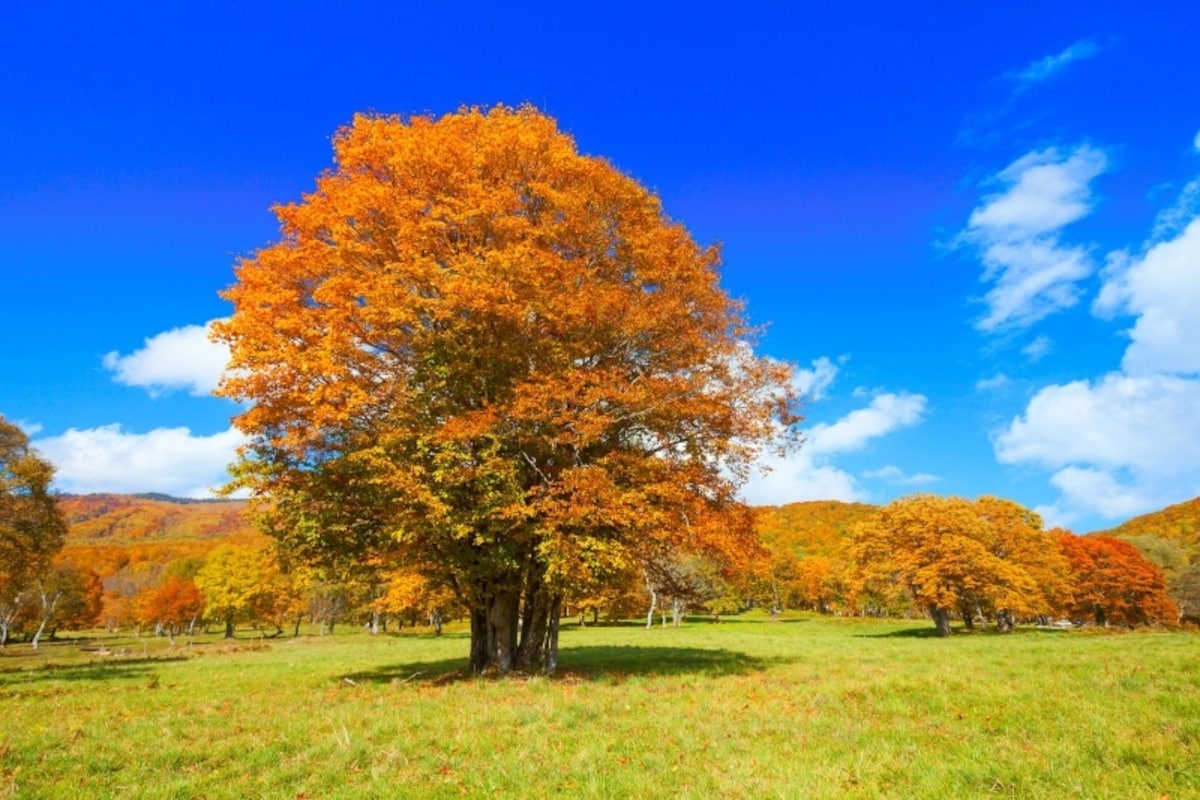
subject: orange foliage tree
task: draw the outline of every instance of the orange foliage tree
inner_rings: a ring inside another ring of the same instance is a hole
[[[1058,551],[1054,537],[1041,529],[1040,517],[1010,501],[987,497],[974,502],[955,497],[940,497],[922,494],[901,498],[882,509],[877,518],[858,526],[853,551],[863,585],[876,591],[890,587],[906,589],[916,601],[927,608],[940,635],[950,635],[949,614],[957,609],[968,624],[977,612],[995,618],[1000,629],[1011,629],[1015,618],[1051,614],[1066,592],[1066,565]]]
[[[138,597],[136,604],[139,621],[164,632],[173,642],[173,637],[184,629],[191,630],[197,620],[203,616],[205,609],[205,598],[192,579],[171,573],[160,585],[145,590]]]
[[[1073,599],[1067,612],[1082,617],[1092,617],[1099,626],[1113,623],[1131,626],[1159,623],[1173,623],[1178,620],[1179,609],[1167,594],[1167,582],[1163,571],[1145,558],[1135,546],[1123,540],[1107,536],[1077,536],[1067,531],[1056,530],[1060,548],[1069,563],[1073,584]]]
[[[232,350],[231,370],[219,393],[252,404],[235,422],[250,438],[240,467],[239,482],[270,502],[258,507],[264,527],[309,558],[354,563],[373,555],[424,570],[431,582],[450,586],[471,616],[470,664],[474,670],[554,669],[560,604],[576,583],[625,575],[642,553],[670,549],[753,547],[753,533],[741,514],[727,527],[737,487],[762,443],[795,422],[789,366],[753,356],[742,308],[719,288],[716,249],[698,247],[683,227],[667,218],[655,196],[599,158],[582,156],[552,120],[532,108],[499,108],[429,117],[358,116],[334,138],[335,166],[300,203],[276,207],[283,239],[237,264],[237,283],[224,293],[235,311],[215,332]]]

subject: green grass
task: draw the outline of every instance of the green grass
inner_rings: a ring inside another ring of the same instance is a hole
[[[370,637],[356,630],[328,637],[223,642],[207,637],[171,648],[162,640],[110,640],[110,656],[81,649],[82,641],[55,643],[34,654],[24,645],[11,645],[0,657],[0,796],[186,798],[490,797],[787,798],[963,797],[1200,798],[1200,688],[1199,639],[1182,633],[1100,634],[1026,631],[933,638],[930,624],[805,618],[774,623],[758,618],[653,630],[622,626],[564,630],[559,676],[481,680],[465,676],[466,633]]]

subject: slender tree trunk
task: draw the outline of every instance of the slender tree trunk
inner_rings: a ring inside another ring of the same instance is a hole
[[[658,598],[657,593],[654,588],[648,585],[647,587],[650,595],[650,603],[647,615],[647,620],[646,629],[651,629],[653,626],[654,613],[658,602]]]
[[[946,609],[935,606],[930,606],[930,614],[933,619],[938,635],[944,637],[950,636],[951,632],[949,618],[949,613]]]
[[[959,605],[960,614],[963,620],[965,628],[969,630],[974,630],[974,616],[970,604],[964,601]]]
[[[234,639],[234,622],[232,616],[227,616],[225,620],[225,624],[224,639]]]
[[[489,663],[488,632],[487,610],[482,608],[472,608],[470,612],[471,631],[470,664],[473,673],[480,674],[486,669]]]

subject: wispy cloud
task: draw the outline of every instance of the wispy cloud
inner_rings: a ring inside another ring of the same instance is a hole
[[[1011,379],[1006,375],[1001,372],[991,377],[978,379],[975,385],[976,390],[982,392],[995,390],[1003,387],[1011,383]]]
[[[861,501],[869,498],[853,475],[835,463],[838,456],[863,450],[876,440],[903,428],[920,423],[927,412],[927,400],[922,394],[900,393],[876,393],[866,407],[854,410],[833,422],[814,425],[806,434],[807,442],[799,451],[783,456],[768,453],[759,461],[763,471],[752,476],[742,493],[748,502],[763,505],[776,505],[804,500],[831,499],[846,501]],[[925,476],[912,476],[920,481]]]
[[[940,478],[929,473],[918,473],[910,475],[894,465],[888,465],[880,469],[866,471],[861,474],[865,478],[879,480],[893,485],[906,486],[921,486],[938,482]]]
[[[815,402],[823,398],[827,389],[832,385],[838,373],[838,366],[828,357],[823,356],[813,360],[811,369],[802,368],[795,370],[793,381],[795,388],[806,402]]]
[[[125,356],[114,350],[105,355],[103,361],[104,367],[114,373],[114,380],[124,385],[145,388],[153,395],[183,389],[196,396],[209,395],[217,385],[229,361],[230,355],[228,346],[210,341],[209,332],[212,322],[202,325],[189,325],[163,332],[144,340],[144,346]]]
[[[1058,54],[1047,56],[1036,61],[1009,76],[1018,83],[1019,90],[1045,81],[1055,76],[1071,65],[1093,57],[1102,52],[1099,46],[1094,40],[1088,39],[1074,43]]]
[[[1021,352],[1026,356],[1031,363],[1035,363],[1039,361],[1053,350],[1053,341],[1047,336],[1039,334],[1036,338],[1023,348]]]
[[[959,243],[974,246],[984,266],[983,280],[992,286],[983,298],[988,310],[976,323],[976,327],[987,332],[1028,326],[1056,312],[1076,304],[1080,298],[1079,282],[1093,273],[1095,269],[1087,249],[1062,245],[1058,234],[1062,228],[1092,212],[1093,202],[1089,183],[1107,168],[1106,154],[1085,144],[1065,153],[1053,148],[1031,152],[1011,163],[990,181],[1005,186],[1003,191],[987,195],[970,216],[967,228],[959,235]]]

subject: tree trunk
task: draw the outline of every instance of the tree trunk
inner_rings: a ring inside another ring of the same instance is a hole
[[[230,616],[225,619],[225,626],[224,639],[234,639],[234,624],[232,616]]]
[[[997,613],[997,627],[999,631],[1008,633],[1013,631],[1015,627],[1015,620],[1011,610],[1003,609]]]
[[[653,625],[654,614],[658,601],[657,593],[653,587],[647,586],[650,596],[650,604],[647,615],[647,620],[646,629],[651,629]]]
[[[948,637],[951,633],[948,610],[935,606],[930,606],[930,613],[935,625],[938,635],[942,637]]]
[[[472,608],[470,612],[471,629],[470,664],[472,672],[478,674],[483,673],[489,664],[487,612],[483,608]]]
[[[685,604],[678,598],[673,598],[672,603],[672,626],[679,629],[685,610]]]
[[[960,603],[959,610],[964,623],[964,627],[968,630],[974,630],[974,615],[971,607],[969,603],[964,601],[965,602]]]

